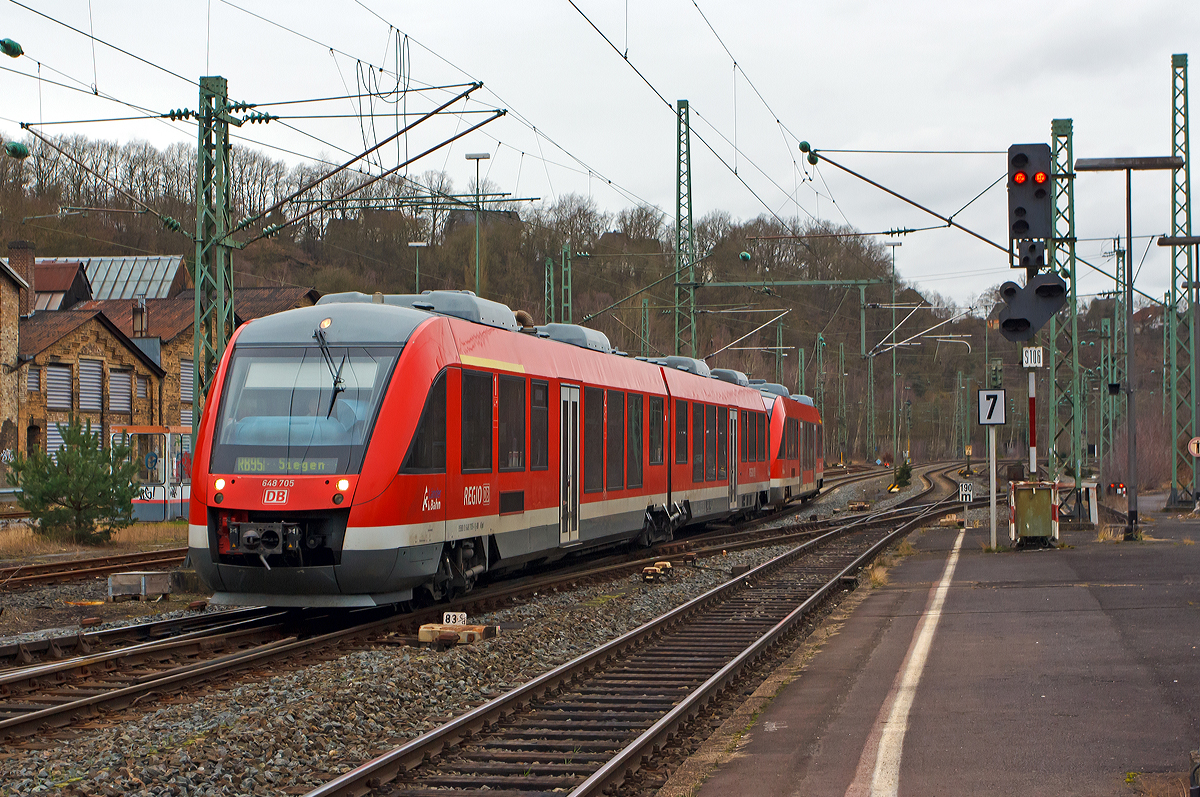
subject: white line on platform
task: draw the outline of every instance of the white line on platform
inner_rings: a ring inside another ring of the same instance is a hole
[[[900,764],[908,718],[939,620],[946,595],[950,586],[966,530],[959,534],[948,559],[939,584],[932,590],[927,608],[918,624],[904,661],[869,735],[852,782],[846,792],[846,797],[895,797],[898,793]]]

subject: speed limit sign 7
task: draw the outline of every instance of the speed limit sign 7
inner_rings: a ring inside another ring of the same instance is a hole
[[[990,389],[978,391],[979,411],[979,425],[1004,425],[1006,421],[1005,414],[1006,410],[1005,389]]]

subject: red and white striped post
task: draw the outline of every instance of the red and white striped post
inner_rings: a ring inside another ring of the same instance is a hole
[[[1036,403],[1035,399],[1036,371],[1032,367],[1028,371],[1029,432],[1029,454],[1030,480],[1036,480]]]

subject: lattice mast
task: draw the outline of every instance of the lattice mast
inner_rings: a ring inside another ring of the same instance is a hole
[[[1173,433],[1171,486],[1167,504],[1175,506],[1191,506],[1196,498],[1197,462],[1187,451],[1187,444],[1197,431],[1197,378],[1193,358],[1197,345],[1196,312],[1194,246],[1171,247],[1172,279],[1169,300],[1171,326],[1170,364],[1171,420]],[[1184,168],[1172,170],[1171,237],[1191,237],[1190,190],[1190,172],[1187,87],[1187,54],[1174,54],[1172,60],[1172,155],[1183,160]]]
[[[695,300],[695,268],[696,256],[692,209],[692,190],[690,152],[690,114],[687,100],[678,100],[677,105],[676,256],[675,295],[675,342],[674,353],[696,357]],[[686,266],[686,281],[682,269]]]
[[[1049,335],[1052,373],[1049,380],[1048,423],[1050,438],[1048,461],[1049,478],[1057,480],[1068,468],[1078,485],[1083,465],[1083,441],[1082,414],[1074,410],[1080,395],[1080,366],[1079,362],[1076,269],[1076,241],[1074,219],[1073,123],[1071,119],[1054,119],[1052,123],[1053,178],[1054,188],[1052,255],[1048,259],[1052,271],[1067,283],[1067,307],[1051,319]]]
[[[192,418],[193,441],[199,426],[201,413],[218,364],[234,328],[234,304],[230,230],[230,161],[229,122],[240,126],[241,121],[229,115],[227,79],[217,76],[200,78],[198,121],[197,180],[197,227],[194,269],[194,354]]]

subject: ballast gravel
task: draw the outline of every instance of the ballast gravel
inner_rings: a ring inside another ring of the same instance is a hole
[[[445,651],[405,646],[382,646],[255,680],[244,679],[230,689],[211,688],[164,702],[134,720],[128,712],[13,745],[0,754],[0,781],[7,793],[82,795],[259,795],[302,794],[365,761],[614,638],[724,582],[735,564],[757,565],[790,549],[781,545],[702,560],[698,568],[676,567],[674,579],[649,585],[633,577],[536,597],[529,602],[469,620],[506,628],[498,637]]]

